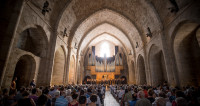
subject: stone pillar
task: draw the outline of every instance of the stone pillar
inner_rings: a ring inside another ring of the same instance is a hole
[[[2,36],[1,35],[0,44],[0,71],[0,86],[3,87],[2,85],[4,80],[5,74],[4,76],[7,67],[7,63],[13,46],[13,37],[15,36],[17,27],[19,23],[23,9],[24,4],[24,0],[3,0],[5,1],[0,3],[2,3],[0,7],[2,14],[1,12],[0,21],[1,25],[0,32]]]

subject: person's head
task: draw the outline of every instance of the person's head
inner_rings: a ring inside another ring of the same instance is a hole
[[[46,88],[42,91],[44,92],[42,93],[47,95],[49,92],[50,91]]]
[[[37,91],[36,95],[38,96],[41,96],[42,94],[42,90],[38,88],[37,89],[36,87]]]
[[[78,95],[78,94],[75,93],[72,95],[72,99],[77,99]]]
[[[43,86],[40,86],[39,89],[42,90],[43,90]]]
[[[133,96],[132,97],[133,101],[137,100],[137,94],[135,93],[131,95]]]
[[[88,93],[92,93],[92,91],[89,87],[87,90]]]
[[[157,106],[165,106],[166,104],[166,100],[163,98],[158,98],[156,101]]]
[[[22,95],[24,97],[25,97],[29,96],[29,92],[28,91],[24,91]]]
[[[60,91],[64,91],[65,89],[62,85],[59,89]]]
[[[153,96],[154,92],[152,89],[149,89],[148,91],[148,95],[151,96]]]
[[[80,95],[84,95],[85,91],[84,93],[84,90],[81,90],[80,93]]]
[[[32,82],[36,81],[34,80],[33,78]]]
[[[97,96],[96,95],[92,95],[90,98],[91,102],[93,102],[93,103],[97,101]]]
[[[34,88],[32,90],[32,94],[36,94],[37,90],[38,89]]]
[[[79,104],[81,104],[82,105],[88,103],[86,102],[87,100],[86,96],[80,96],[79,99]]]
[[[17,81],[17,77],[14,77],[13,81]]]
[[[6,88],[4,89],[3,90],[3,95],[8,95],[8,89]]]
[[[125,93],[128,93],[128,89],[125,89]]]
[[[70,96],[71,94],[71,90],[69,89],[67,90],[66,91],[66,96]]]
[[[82,89],[78,87],[78,92],[82,91],[80,90]],[[77,86],[76,87],[77,89]]]
[[[11,90],[9,93],[10,96],[15,96],[17,92],[17,90]]]
[[[143,86],[143,90],[147,90],[147,87],[145,86]]]
[[[60,95],[60,91],[55,91],[54,93],[55,97],[59,97]]]
[[[128,91],[131,91],[131,87],[128,87]]]
[[[101,91],[102,90],[98,89],[98,93],[101,93]]]
[[[141,98],[145,98],[145,95],[143,91],[139,91],[138,94],[138,98],[143,99]]]
[[[176,97],[185,97],[184,93],[182,91],[178,90],[177,92],[176,90]]]
[[[38,106],[43,106],[47,103],[48,97],[47,96],[43,94],[44,95],[39,96],[38,100],[37,101]]]
[[[178,98],[175,100],[177,104],[177,106],[187,106],[187,100],[182,97]]]
[[[160,92],[159,95],[159,97],[161,97],[165,98],[166,96],[164,92]]]
[[[21,87],[20,89],[20,93],[23,93],[25,91],[25,87]]]
[[[60,91],[61,95],[62,96],[66,97],[66,92],[64,91]]]

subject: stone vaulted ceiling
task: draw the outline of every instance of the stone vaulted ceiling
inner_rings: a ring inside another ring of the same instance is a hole
[[[87,47],[92,40],[103,33],[107,33],[111,35],[116,38],[127,51],[132,50],[130,51],[137,52],[142,49],[135,48],[137,41],[140,46],[138,47],[143,47],[147,43],[148,43],[150,39],[146,37],[147,27],[149,27],[152,33],[159,33],[162,28],[162,24],[159,15],[156,10],[157,6],[154,2],[147,0],[53,0],[50,5],[52,11],[47,18],[51,22],[50,24],[54,26],[58,33],[62,32],[67,27],[67,32],[70,37],[65,39],[69,46],[73,47],[76,42],[78,46],[77,53],[78,53]],[[44,0],[39,1],[35,1],[31,1],[36,5],[43,4],[39,2],[44,2]],[[112,41],[112,39],[109,40]]]

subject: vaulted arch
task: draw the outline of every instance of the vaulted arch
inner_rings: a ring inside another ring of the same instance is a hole
[[[55,53],[54,60],[53,70],[51,80],[51,85],[60,85],[65,84],[66,74],[66,54],[63,48],[64,47],[59,47],[56,51]]]
[[[114,37],[120,41],[127,49],[132,50],[133,50],[132,47],[131,43],[127,37],[126,36],[124,32],[123,32],[115,26],[111,25],[113,24],[107,23],[101,23],[101,24],[96,26],[87,33],[86,34],[84,38],[83,37],[80,43],[80,49],[84,48],[87,43],[85,42],[89,41],[88,45],[93,39],[94,39],[99,36],[103,34],[108,34]],[[110,40],[112,40],[111,38]]]
[[[137,61],[137,72],[136,79],[136,83],[142,85],[143,84],[147,84],[147,79],[146,75],[147,77],[146,73],[145,66],[144,58],[140,55],[139,54]]]
[[[15,71],[13,77],[14,79],[16,76],[17,80],[17,84],[16,82],[17,89],[18,89],[23,86],[28,87],[30,82],[34,79],[36,70],[36,64],[35,60],[32,56],[28,55],[24,55],[20,57],[15,67]]]
[[[150,76],[153,87],[154,86],[155,86],[163,84],[166,81],[168,81],[167,72],[166,73],[165,61],[164,59],[162,50],[160,48],[154,44],[153,44],[150,49],[149,53],[148,57],[149,55],[149,63],[151,78]]]
[[[143,45],[143,42],[137,28],[127,19],[123,16],[118,13],[108,9],[105,9],[98,11],[90,16],[84,21],[80,24],[75,33],[73,37],[72,44],[73,45],[76,43],[74,42],[78,43],[79,47],[82,46],[82,42],[84,46],[85,44],[84,40],[86,41],[89,39],[93,38],[101,33],[110,33],[117,37],[118,39],[122,39],[124,40],[123,43],[125,43],[129,49],[130,50],[134,51],[134,45],[137,41],[139,45]]]
[[[41,57],[45,57],[46,55],[48,43],[46,35],[44,31],[41,26],[35,25],[36,26],[30,27],[28,28],[23,31],[19,36],[17,42],[16,47],[25,51],[30,52],[37,56]]]
[[[76,84],[75,80],[76,76],[76,67],[75,56],[74,55],[70,57],[69,71],[68,80],[68,84]]]
[[[199,25],[198,23],[186,22],[185,23],[181,23],[176,29],[177,29],[175,33],[174,32],[174,37],[173,48],[175,56],[177,68],[178,70],[178,74],[181,86],[192,85],[200,85],[199,80],[200,82],[199,73],[200,52],[200,48],[197,35],[196,35],[198,31],[199,27]]]

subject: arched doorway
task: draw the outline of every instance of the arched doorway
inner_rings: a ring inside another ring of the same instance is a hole
[[[75,82],[74,83],[75,79],[75,57],[73,55],[70,59],[70,65],[69,72],[69,76],[68,80],[69,78],[68,83],[70,84],[74,84]]]
[[[199,37],[198,33],[199,25],[200,24],[192,23],[185,23],[180,26],[175,34],[174,42],[173,47],[174,45],[174,51],[177,64],[179,78],[181,86],[192,85],[200,85],[200,65],[199,67],[200,61],[200,54]]]
[[[140,55],[138,58],[138,62],[137,67],[138,65],[137,79],[137,84],[138,84],[142,85],[147,83],[146,76],[145,66],[143,57]]]
[[[50,75],[47,74],[49,70],[47,70],[47,60],[48,62],[47,58],[48,52],[47,53],[48,47],[48,40],[46,34],[44,30],[41,26],[35,25],[31,27],[26,29],[21,33],[20,34],[17,39],[18,39],[16,45],[17,48],[22,50],[23,51],[29,52],[36,56],[40,58],[39,64],[38,73],[36,81],[37,85],[37,86],[46,85],[48,84],[49,86],[49,80],[45,80],[49,78],[50,78]],[[44,78],[47,77],[49,77],[48,78]],[[41,80],[42,79],[44,80]]]
[[[149,55],[149,62],[151,75],[152,85],[155,86],[156,86],[165,82],[166,81],[168,81],[166,70],[165,63],[162,51],[157,47],[158,46],[153,45],[150,50]]]
[[[51,85],[60,85],[64,84],[65,78],[66,78],[65,75],[65,64],[66,62],[65,57],[66,59],[65,53],[62,47],[59,47],[55,54],[54,61],[54,65],[52,75],[51,81]]]
[[[18,90],[19,88],[19,87],[23,86],[28,87],[30,82],[34,79],[35,73],[36,64],[34,58],[32,56],[28,55],[25,55],[21,56],[16,65],[14,74],[13,78],[17,77],[17,79],[16,84]]]

